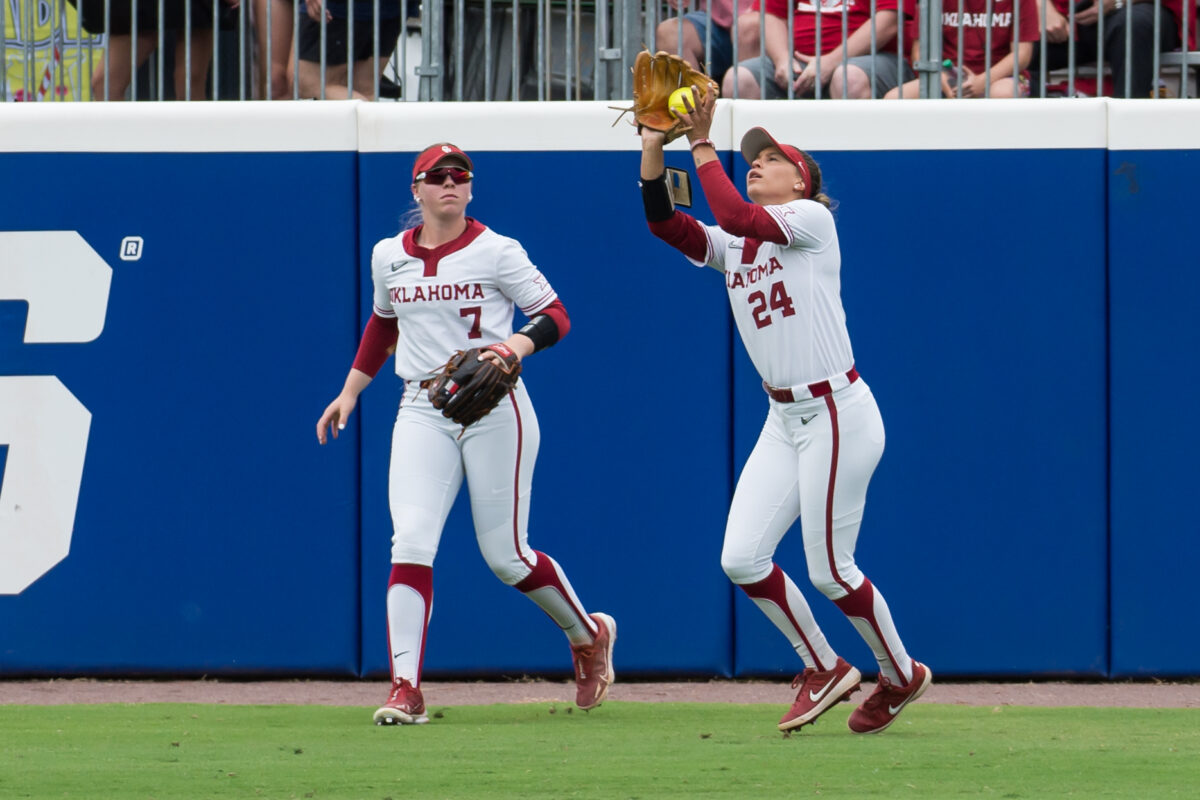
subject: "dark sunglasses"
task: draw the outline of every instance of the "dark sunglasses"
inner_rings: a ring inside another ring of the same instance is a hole
[[[448,167],[450,168],[439,168],[420,173],[416,177],[416,181],[424,181],[428,184],[435,185],[442,185],[448,175],[455,184],[464,184],[472,180],[474,174],[466,169]]]

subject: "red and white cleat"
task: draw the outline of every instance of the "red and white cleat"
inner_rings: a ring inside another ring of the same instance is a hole
[[[800,688],[791,707],[783,716],[778,724],[779,731],[790,731],[812,722],[839,701],[846,700],[860,687],[861,672],[840,657],[831,670],[819,671],[809,667],[792,681],[792,688]]]
[[[912,678],[906,686],[900,687],[893,684],[885,676],[880,676],[876,689],[866,701],[849,716],[848,725],[852,732],[862,734],[878,733],[889,727],[904,707],[921,696],[932,682],[932,673],[926,666],[914,660]]]
[[[429,722],[422,693],[406,679],[402,678],[394,683],[390,694],[386,703],[375,711],[373,718],[376,725],[421,724]]]
[[[571,646],[577,686],[576,705],[583,710],[589,710],[599,705],[605,699],[609,686],[616,680],[612,662],[613,650],[616,637],[616,622],[611,616],[601,613],[594,613],[589,616],[597,625],[598,633],[593,643],[585,645]]]

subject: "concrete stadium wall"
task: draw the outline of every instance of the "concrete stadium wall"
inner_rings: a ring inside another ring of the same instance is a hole
[[[10,179],[0,234],[0,674],[387,675],[383,602],[390,533],[385,477],[398,384],[388,365],[362,399],[361,414],[334,445],[318,448],[312,426],[342,382],[370,307],[369,249],[400,228],[415,151],[446,138],[470,151],[478,166],[471,215],[520,240],[562,296],[574,323],[568,340],[531,360],[525,374],[542,428],[530,541],[562,563],[585,604],[619,620],[618,672],[660,675],[785,675],[800,666],[782,638],[720,572],[719,555],[729,493],[765,415],[766,401],[732,326],[719,275],[692,267],[646,231],[637,186],[638,140],[604,103],[548,104],[535,142],[526,107],[515,104],[248,103],[24,106],[0,109],[0,167]],[[757,124],[815,154],[835,199],[843,252],[843,290],[858,367],[878,397],[890,441],[872,488],[858,551],[860,564],[886,596],[910,651],[943,675],[1200,675],[1200,655],[1174,643],[1198,631],[1182,607],[1185,571],[1200,555],[1184,498],[1194,432],[1176,395],[1197,335],[1189,310],[1190,186],[1195,184],[1200,113],[1187,102],[1069,101],[1018,103],[722,103],[713,134],[737,183],[746,168],[734,144]],[[426,666],[428,674],[567,673],[566,641],[534,605],[493,577],[478,554],[464,496],[443,532]],[[872,656],[834,606],[808,587],[807,595],[837,650],[869,672]],[[798,529],[784,541],[777,560],[806,588]],[[668,148],[668,165],[691,167],[685,143]],[[712,220],[699,191],[694,215]],[[597,392],[596,371],[616,378]]]

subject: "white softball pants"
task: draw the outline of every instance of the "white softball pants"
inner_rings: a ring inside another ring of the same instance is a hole
[[[853,558],[864,509],[869,481],[883,453],[885,437],[881,415],[869,387],[862,379],[828,396],[787,403],[772,401],[761,435],[740,476],[729,513],[721,564],[733,583],[746,584],[762,580],[771,572],[776,547],[798,516],[801,522],[809,579],[824,594],[834,600],[847,594],[864,579]]]
[[[808,666],[828,670],[837,659],[794,582],[773,563],[780,540],[799,517],[809,580],[819,591],[839,605],[872,649],[883,674],[903,685],[911,674],[911,662],[898,635],[884,598],[867,580],[855,562],[854,553],[863,516],[868,485],[885,447],[885,435],[880,411],[867,384],[861,379],[827,396],[788,403],[771,400],[769,413],[759,438],[739,478],[729,514],[721,559],[722,567],[733,583],[739,584],[787,638]]]
[[[477,542],[484,559],[496,576],[528,596],[556,623],[573,645],[592,643],[598,631],[558,563],[548,555],[532,550],[527,543],[532,474],[540,441],[538,422],[522,382],[488,415],[464,430],[430,405],[426,393],[415,383],[407,384],[394,427],[389,482],[389,499],[393,522],[392,569],[387,596],[389,642],[393,680],[403,677],[420,686],[426,633],[432,610],[432,568],[446,520],[463,481],[467,480]]]
[[[538,420],[523,382],[486,417],[463,430],[434,409],[416,383],[408,383],[394,425],[389,478],[389,501],[393,523],[392,562],[433,566],[444,525],[465,477],[467,481],[478,547],[490,568],[505,584],[515,585],[529,575],[537,559],[527,544],[530,497],[533,471],[540,442]]]

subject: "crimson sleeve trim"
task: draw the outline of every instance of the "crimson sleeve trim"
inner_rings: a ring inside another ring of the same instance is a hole
[[[535,352],[548,348],[562,339],[570,329],[570,321],[565,308],[559,299],[557,299],[544,309],[531,317],[527,324],[516,332],[529,338],[534,344]]]
[[[677,210],[669,219],[656,222],[648,222],[648,227],[654,235],[695,261],[703,263],[708,260],[708,238],[702,225],[689,215]]]
[[[571,323],[568,313],[560,299],[557,299],[539,313],[547,316],[555,323],[558,332],[557,341],[561,341],[567,335],[571,328]]]
[[[374,378],[386,361],[398,340],[398,327],[395,319],[386,319],[373,313],[367,323],[352,367]]]

